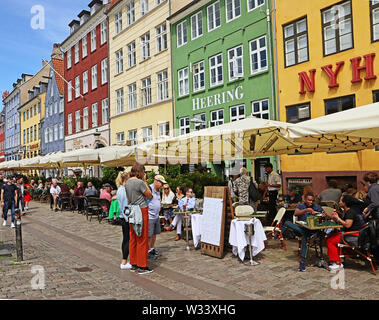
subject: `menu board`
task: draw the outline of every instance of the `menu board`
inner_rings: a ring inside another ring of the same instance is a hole
[[[203,205],[203,211],[201,223],[201,239],[202,243],[213,244],[211,245],[220,246],[221,236],[222,223],[223,213],[223,199],[215,198],[209,198],[205,197]]]

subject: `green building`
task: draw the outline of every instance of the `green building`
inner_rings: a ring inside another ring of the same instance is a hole
[[[251,116],[276,120],[274,60],[270,0],[226,0],[208,1],[194,0],[180,10],[172,14],[169,18],[171,24],[172,46],[172,75],[175,104],[176,129],[179,135],[233,121],[238,125],[238,120]],[[271,160],[277,170],[277,164],[275,156],[253,160],[247,159],[240,159],[230,162],[208,163],[208,167],[219,175],[230,175],[239,173],[239,168],[243,165],[258,178],[264,179],[264,163]]]

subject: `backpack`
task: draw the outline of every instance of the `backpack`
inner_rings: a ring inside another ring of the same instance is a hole
[[[253,201],[254,202],[258,201],[260,198],[260,194],[253,181],[253,178],[250,178],[250,182],[248,190],[249,196],[249,200]]]

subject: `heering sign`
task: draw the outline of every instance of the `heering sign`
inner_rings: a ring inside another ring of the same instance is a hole
[[[200,98],[198,98],[192,99],[193,107],[193,111],[199,110],[200,109],[204,109],[209,107],[213,107],[236,101],[243,99],[244,95],[243,90],[243,86],[239,86],[233,90],[228,90],[211,96]]]

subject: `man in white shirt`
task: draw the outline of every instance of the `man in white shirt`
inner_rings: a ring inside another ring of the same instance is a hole
[[[57,179],[53,179],[52,181],[52,185],[50,189],[50,192],[53,198],[54,204],[54,209],[56,213],[58,210],[58,205],[59,195],[61,191],[61,189],[58,185],[58,183]]]
[[[268,205],[268,214],[266,218],[266,223],[267,225],[271,225],[274,219],[277,212],[277,208],[276,203],[278,196],[278,191],[280,190],[281,186],[281,178],[279,174],[277,172],[273,171],[273,166],[270,162],[265,165],[265,170],[268,174],[268,185],[267,183],[268,191],[269,202]]]

